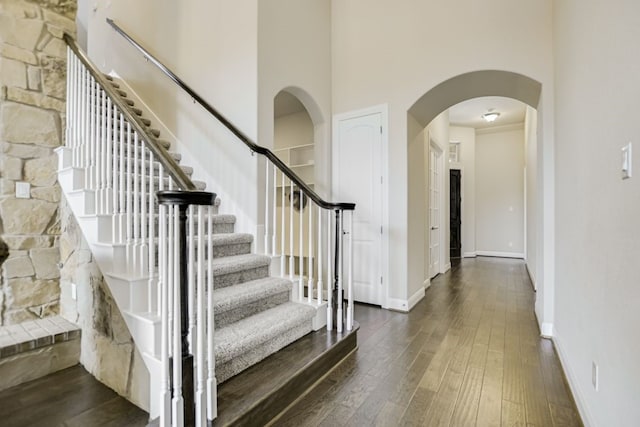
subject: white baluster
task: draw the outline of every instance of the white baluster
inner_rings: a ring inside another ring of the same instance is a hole
[[[276,209],[277,201],[277,168],[273,164],[273,192],[272,215],[272,248],[271,252],[273,256],[277,256],[277,244],[276,246],[277,238],[277,231],[276,233],[277,227]]]
[[[86,100],[87,104],[86,127],[86,136],[85,143],[86,147],[85,154],[86,158],[85,175],[86,176],[85,183],[85,187],[94,191],[93,180],[93,160],[94,152],[93,154],[94,147],[92,122],[93,112],[93,87],[89,73],[87,71],[86,74],[87,98]]]
[[[196,322],[195,303],[195,243],[194,232],[195,226],[194,222],[195,218],[194,213],[194,206],[189,206],[188,211],[188,236],[187,240],[188,244],[188,322],[188,337],[190,353],[197,354],[195,335],[195,326]]]
[[[155,279],[156,267],[156,245],[155,212],[154,192],[155,178],[154,155],[150,150],[149,155],[150,168],[148,188],[148,213],[147,217],[148,227],[148,264],[149,286],[149,299],[150,311],[154,312],[154,291],[156,296],[158,292],[153,290],[158,288],[155,286],[157,279]],[[160,299],[156,297],[155,309],[158,314],[160,311]]]
[[[81,124],[82,122],[82,162],[81,166],[85,171],[85,188],[90,189],[89,168],[89,159],[90,155],[89,148],[89,129],[88,125],[89,117],[89,88],[87,76],[88,74],[87,70],[83,66],[82,71],[82,117]]]
[[[203,212],[205,208],[202,206],[198,206],[198,226],[197,233],[198,237],[197,258],[197,323],[196,367],[197,373],[195,398],[196,414],[196,427],[206,427],[205,377],[204,339],[205,327],[205,309],[204,300],[205,296],[204,277],[204,254],[205,250],[204,243],[204,219]]]
[[[168,267],[167,274],[167,281],[173,286],[174,277],[175,277],[174,271],[176,267],[175,260],[175,252],[176,244],[174,241],[174,234],[175,236],[174,227],[175,223],[173,219],[173,206],[169,206],[167,219],[168,223],[168,248],[167,257],[165,261]],[[168,315],[169,329],[169,334],[173,335],[173,318],[174,320],[173,312],[173,298],[174,296],[173,287],[169,287],[170,291],[167,296],[169,309]],[[169,349],[168,349],[170,358],[173,354],[173,341],[170,341]]]
[[[133,215],[132,219],[133,231],[133,246],[131,249],[133,256],[135,273],[139,275],[142,271],[141,260],[139,256],[139,248],[140,242],[139,238],[140,230],[140,192],[139,190],[140,180],[139,176],[141,173],[139,165],[141,161],[139,153],[142,150],[141,145],[137,131],[134,131],[134,143],[133,147],[134,153],[133,184],[133,196],[132,201]]]
[[[125,241],[125,224],[126,208],[125,197],[127,193],[126,191],[130,190],[127,177],[127,170],[124,166],[129,164],[124,161],[129,159],[129,143],[125,141],[125,124],[123,115],[120,112],[119,117],[119,121],[120,139],[119,143],[120,147],[119,152],[120,159],[119,176],[119,207],[118,226],[119,236],[118,243],[123,244]]]
[[[160,298],[161,306],[160,310],[161,324],[161,400],[160,423],[160,427],[169,427],[171,420],[171,395],[169,373],[169,334],[168,295],[169,291],[167,253],[169,242],[167,234],[167,208],[164,204],[159,207],[159,254]]]
[[[107,123],[106,94],[102,89],[100,89],[101,113],[100,127],[101,141],[101,146],[102,150],[100,170],[101,187],[100,202],[101,208],[100,212],[103,214],[108,214],[108,184],[108,172],[110,168],[109,160],[110,160],[106,133],[107,129]]]
[[[333,330],[333,279],[332,271],[334,263],[331,256],[332,250],[332,210],[327,210],[327,330],[329,331]]]
[[[310,200],[308,210],[309,214],[309,218],[308,231],[309,235],[308,240],[308,269],[307,267],[308,280],[307,284],[308,290],[308,303],[312,303],[313,299],[314,287],[313,260],[314,241],[313,237],[314,231],[313,216],[313,212],[314,208]]]
[[[320,305],[323,299],[322,295],[323,289],[323,265],[322,261],[323,257],[322,246],[322,208],[318,205],[318,240],[317,245],[318,271],[317,294],[317,304]]]
[[[113,214],[112,221],[112,243],[119,243],[118,216],[119,178],[120,176],[119,163],[119,159],[122,154],[118,148],[118,139],[117,118],[118,116],[117,109],[111,102],[112,99],[108,98],[109,114],[110,124],[108,127],[109,139],[113,144],[113,168],[112,175],[113,179],[112,192],[112,210]]]
[[[116,177],[116,157],[114,148],[115,146],[113,139],[112,128],[112,116],[113,112],[111,100],[105,92],[105,135],[107,147],[107,162],[106,173],[107,189],[105,197],[106,214],[112,215],[114,212],[115,206],[113,198],[115,193],[114,189]],[[113,243],[115,240],[111,239]]]
[[[71,49],[67,45],[66,53],[67,67],[66,76],[67,74],[66,83],[66,101],[65,115],[66,119],[65,124],[65,138],[64,145],[68,147],[70,146],[71,123],[72,123],[71,117],[72,99],[71,90],[72,92],[72,74]]]
[[[348,300],[347,311],[346,327],[349,332],[353,329],[354,312],[353,299],[353,270],[352,266],[353,258],[353,211],[348,212],[348,226],[349,232],[348,237],[347,260],[348,265],[347,268],[347,298]]]
[[[173,218],[174,224],[174,266],[173,307],[173,401],[172,410],[173,426],[180,427],[184,426],[184,403],[182,393],[182,362],[181,337],[180,294],[180,265],[181,261],[179,247],[179,233],[185,231],[180,229],[179,216],[179,210],[178,206],[173,206],[174,212]]]
[[[269,189],[270,191],[269,182],[269,175],[270,177],[269,168],[269,161],[265,159],[265,172],[266,170],[265,179],[265,210],[264,233],[264,253],[268,255],[270,251],[269,220],[270,205],[269,204]]]
[[[338,244],[336,258],[338,261],[337,271],[338,281],[337,285],[338,289],[337,296],[338,300],[337,301],[337,332],[340,333],[343,331],[343,263],[343,211],[339,211],[338,217],[335,219],[338,223],[338,233],[336,237]]]
[[[98,125],[97,127],[98,108],[99,104],[97,90],[95,80],[92,75],[90,76],[91,86],[91,106],[92,110],[90,115],[91,119],[91,175],[92,189],[94,190],[94,194],[96,198],[96,209],[99,209],[99,197],[98,199],[99,191],[99,168],[98,168],[100,152],[100,143],[98,135]]]
[[[213,225],[212,220],[213,212],[213,208],[209,206],[208,210],[207,227],[208,231],[207,264],[207,359],[207,418],[210,422],[217,417],[217,381],[215,375],[214,316],[214,305],[213,296],[214,292],[213,271]]]
[[[141,267],[141,274],[148,273],[150,272],[149,256],[148,251],[149,247],[147,237],[148,230],[147,187],[148,183],[152,181],[153,170],[146,167],[146,154],[149,150],[146,149],[146,144],[142,141],[140,142],[141,160],[141,167],[140,194],[139,205],[140,203],[140,224],[139,233],[140,237],[139,246],[139,256]],[[153,311],[152,297],[151,290],[149,290],[148,306],[149,312]],[[149,167],[152,167],[151,162]]]
[[[299,212],[299,248],[298,267],[299,271],[298,286],[298,298],[301,303],[304,298],[304,257],[303,259],[304,251],[304,246],[303,242],[304,234],[304,216],[303,207],[304,195],[300,189],[298,190]]]
[[[126,235],[127,255],[127,259],[130,266],[133,265],[135,268],[135,263],[133,263],[133,258],[130,250],[132,245],[133,238],[132,234],[133,230],[132,223],[132,207],[133,185],[133,160],[134,154],[132,150],[134,149],[132,140],[131,127],[129,123],[126,123],[127,129],[127,175],[126,210]]]
[[[282,173],[281,184],[282,182],[281,191],[281,225],[280,229],[281,233],[280,266],[280,276],[285,278],[286,274],[285,266],[286,262],[286,255],[285,244],[286,240],[285,219],[286,208],[285,199],[286,188],[285,181],[285,175],[286,174]]]
[[[289,225],[289,248],[290,252],[289,261],[289,279],[293,282],[294,276],[294,211],[293,204],[294,184],[292,180],[290,180],[289,207],[290,214]],[[298,295],[299,299],[301,297]]]

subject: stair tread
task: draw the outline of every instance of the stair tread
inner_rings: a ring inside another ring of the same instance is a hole
[[[238,356],[249,352],[254,348],[281,334],[305,321],[310,321],[317,311],[314,307],[304,304],[292,302],[288,302],[246,318],[217,330],[215,337],[216,344],[215,355],[217,364],[224,363]]]
[[[218,246],[231,245],[252,243],[253,239],[253,235],[245,233],[225,233],[221,234],[212,234],[212,242],[213,246]]]
[[[214,309],[216,313],[222,313],[255,301],[264,300],[270,296],[284,292],[288,292],[291,288],[293,284],[289,280],[277,277],[266,277],[268,278],[259,279],[235,285],[214,290]]]
[[[236,219],[235,215],[229,214],[216,214],[212,217],[212,221],[217,224],[231,224],[235,223]]]
[[[212,259],[214,275],[222,275],[241,271],[252,268],[267,267],[270,263],[270,257],[264,255],[254,254],[245,254],[241,255],[236,255],[223,257]]]

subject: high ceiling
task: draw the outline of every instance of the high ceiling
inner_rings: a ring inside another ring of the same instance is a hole
[[[526,105],[522,102],[511,98],[501,97],[482,97],[468,100],[455,105],[449,109],[449,120],[452,125],[457,126],[472,127],[478,129],[482,129],[520,123],[524,122],[525,117]],[[491,109],[501,115],[493,122],[487,123],[481,116]]]

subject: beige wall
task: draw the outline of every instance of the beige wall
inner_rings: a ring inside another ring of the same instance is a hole
[[[640,290],[640,178],[637,168],[631,180],[621,180],[621,148],[631,141],[634,145],[634,161],[637,167],[640,157],[638,112],[640,108],[640,57],[638,48],[640,3],[630,0],[608,3],[592,0],[566,0],[554,2],[554,19],[556,82],[556,150],[557,257],[555,338],[578,404],[587,426],[611,426],[628,427],[640,425],[640,366],[639,360]],[[597,392],[591,384],[592,361],[599,365],[600,386]]]
[[[552,120],[553,106],[553,84],[551,30],[551,1],[522,2],[494,1],[491,6],[471,0],[452,2],[413,0],[403,2],[354,0],[347,2],[332,2],[333,82],[333,113],[337,114],[384,103],[389,105],[389,191],[390,275],[390,298],[409,299],[415,277],[423,275],[422,265],[409,264],[411,245],[409,220],[418,214],[408,212],[409,184],[414,178],[407,175],[410,146],[417,134],[410,132],[412,118],[407,116],[407,111],[417,99],[439,83],[454,76],[477,70],[507,70],[523,74],[542,83],[542,110],[546,116],[544,137],[545,161],[540,163],[540,168],[550,168],[553,160]],[[544,182],[549,197],[553,197],[553,173],[551,169],[550,182]],[[552,221],[553,203],[547,204],[546,221]],[[492,42],[479,47],[477,34]],[[414,126],[417,131],[422,127]]]
[[[496,128],[476,131],[475,177],[476,181],[475,207],[476,219],[476,252],[480,255],[500,255],[521,257],[524,252],[524,133],[522,126],[515,129]]]

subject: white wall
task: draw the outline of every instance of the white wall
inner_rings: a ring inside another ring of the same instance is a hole
[[[525,117],[524,132],[525,142],[525,166],[526,170],[525,183],[525,191],[526,195],[525,206],[526,212],[525,257],[526,265],[535,289],[536,285],[537,270],[536,272],[538,258],[537,253],[537,234],[538,230],[536,213],[538,208],[537,197],[538,197],[536,172],[537,170],[537,113],[535,109],[527,106]]]
[[[422,169],[412,169],[409,164],[410,144],[417,135],[410,130],[421,130],[420,124],[412,125],[406,113],[416,100],[436,85],[454,76],[477,70],[508,70],[526,75],[542,83],[542,112],[547,115],[544,148],[549,161],[541,162],[541,168],[552,168],[553,80],[551,38],[551,1],[519,2],[495,0],[489,5],[472,0],[444,2],[434,0],[380,1],[353,0],[348,2],[336,1],[332,3],[333,53],[333,109],[336,114],[385,103],[389,105],[389,196],[390,279],[389,297],[408,300],[415,285],[414,279],[423,274],[422,265],[408,262],[412,246],[409,221],[417,215],[408,211],[408,200],[412,192],[409,187],[414,178],[407,173],[422,173]],[[552,182],[545,182],[545,189],[552,198],[553,169],[547,174]],[[477,34],[492,42],[479,49]],[[554,204],[550,203],[544,207],[552,213]]]
[[[557,236],[555,339],[586,426],[609,426],[628,427],[640,425],[640,336],[637,329],[640,324],[640,173],[628,180],[621,180],[621,148],[630,141],[634,144],[634,162],[640,165],[640,123],[637,118],[640,107],[640,52],[638,48],[640,3],[633,0],[618,1],[614,4],[593,0],[566,0],[554,3],[555,62],[556,66],[556,190]],[[599,365],[600,383],[598,392],[591,384],[592,361]]]
[[[462,217],[461,230],[462,257],[472,257],[476,255],[475,206],[475,141],[476,137],[474,128],[451,126],[449,129],[451,141],[459,141],[459,159],[458,166],[461,171],[461,219]]]
[[[105,18],[112,18],[135,39],[147,48],[197,92],[253,140],[257,135],[257,0],[221,0],[214,2],[187,0],[178,3],[165,0],[144,0],[133,2],[121,0],[98,0],[92,4],[87,23],[89,54],[93,61],[105,72],[113,70],[125,80],[155,114],[157,119],[166,127],[160,138],[180,141],[176,150],[183,155],[183,163],[193,166],[196,172],[195,179],[206,181],[208,190],[218,193],[222,201],[221,212],[234,212],[237,217],[237,229],[255,233],[257,189],[256,157],[250,156],[248,149],[214,120],[149,63],[145,62],[140,55],[106,24]]]
[[[314,144],[314,127],[309,115],[306,111],[281,116],[275,119],[274,126],[274,135],[273,139],[274,143],[274,149],[279,149],[309,144]]]
[[[510,127],[506,131],[500,128],[476,131],[476,196],[475,200],[476,218],[476,250],[479,255],[500,255],[521,257],[524,252],[524,132],[521,126],[515,130]]]

